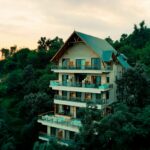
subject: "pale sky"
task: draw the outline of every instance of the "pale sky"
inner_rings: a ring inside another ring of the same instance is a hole
[[[71,33],[75,30],[96,36],[101,38],[105,38],[109,36],[113,39],[118,39],[122,33],[130,33],[133,29],[133,25],[145,20],[146,25],[150,26],[150,0],[0,0],[0,48],[4,47],[8,48],[11,46],[16,45],[19,47],[23,47],[36,48],[38,39],[42,36],[45,36],[52,39],[56,36],[58,36],[66,40]]]

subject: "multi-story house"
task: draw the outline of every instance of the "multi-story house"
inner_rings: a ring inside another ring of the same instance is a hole
[[[74,31],[62,47],[51,60],[53,62],[57,65],[52,66],[52,71],[58,74],[58,81],[50,81],[50,87],[54,90],[56,94],[54,97],[54,114],[46,114],[39,116],[38,123],[42,124],[44,130],[45,126],[45,134],[43,133],[39,134],[39,139],[43,140],[48,141],[55,138],[60,142],[64,143],[69,140],[73,139],[75,134],[79,132],[79,128],[82,126],[79,114],[80,108],[93,107],[100,109],[104,112],[106,107],[117,100],[116,95],[116,78],[120,78],[124,70],[130,68],[126,60],[127,59],[123,54],[119,54],[108,42],[102,39],[85,34],[78,32]]]

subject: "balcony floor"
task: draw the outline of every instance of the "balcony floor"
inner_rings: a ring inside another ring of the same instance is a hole
[[[44,116],[39,116],[38,123],[40,123],[44,125],[53,127],[62,129],[75,132],[79,132],[79,129],[82,125],[80,120],[76,119],[70,119],[66,117],[62,116],[48,115],[42,115]]]

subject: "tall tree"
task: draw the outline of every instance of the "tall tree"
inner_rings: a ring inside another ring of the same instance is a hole
[[[140,66],[139,68],[138,66],[134,69],[129,70],[123,74],[122,78],[117,80],[117,95],[118,99],[120,102],[124,102],[130,106],[135,106],[142,107],[146,105],[149,101],[149,83],[146,78],[142,73],[143,73],[143,69],[142,71]]]
[[[8,58],[9,54],[9,49],[2,48],[0,51],[2,52],[2,57]]]

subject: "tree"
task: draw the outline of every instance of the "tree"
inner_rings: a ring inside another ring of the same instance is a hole
[[[131,150],[135,149],[140,150],[149,150],[150,146],[149,145],[150,129],[148,128],[150,123],[149,117],[150,113],[150,106],[148,106],[144,108],[132,107],[132,109],[125,104],[119,103],[117,103],[112,105],[114,111],[110,114],[101,119],[102,118],[100,118],[95,121],[95,119],[91,119],[91,115],[90,114],[86,116],[88,118],[85,120],[90,120],[88,124],[83,124],[81,131],[77,137],[76,145],[78,146],[77,149],[91,150],[100,150],[98,149],[105,150]],[[94,113],[92,111],[88,113]]]
[[[46,37],[41,37],[39,41],[38,42],[38,50],[48,51],[47,50],[47,46],[46,39],[47,41]]]
[[[105,39],[109,44],[113,46],[114,43],[110,36],[109,36],[106,38]]]
[[[17,67],[19,68],[23,68],[22,69],[27,65],[28,65],[28,59],[27,61],[28,55],[29,55],[31,50],[27,48],[23,48],[19,50],[13,55],[12,60],[17,63]]]
[[[1,50],[2,54],[2,57],[5,57],[5,59],[9,57],[9,49],[2,48]]]
[[[8,76],[6,80],[8,93],[11,94],[19,95],[17,94],[19,94],[18,91],[20,91],[22,88],[22,82],[23,80],[22,75],[22,71],[20,70],[16,70],[12,72],[8,75]]]
[[[15,45],[13,46],[11,46],[10,49],[10,55],[12,55],[16,52],[17,48],[17,46]]]
[[[24,96],[24,100],[23,101],[20,105],[20,110],[19,108],[20,116],[22,117],[27,121],[29,122],[30,121],[34,118],[38,116],[40,114],[51,110],[49,109],[52,109],[52,101],[46,93],[42,92],[40,92],[33,94],[34,93],[27,94],[29,95]]]
[[[141,67],[129,70],[123,74],[122,78],[117,80],[117,97],[120,102],[123,102],[130,106],[137,106],[142,107],[146,105],[149,101],[149,83],[146,78],[142,73]]]

